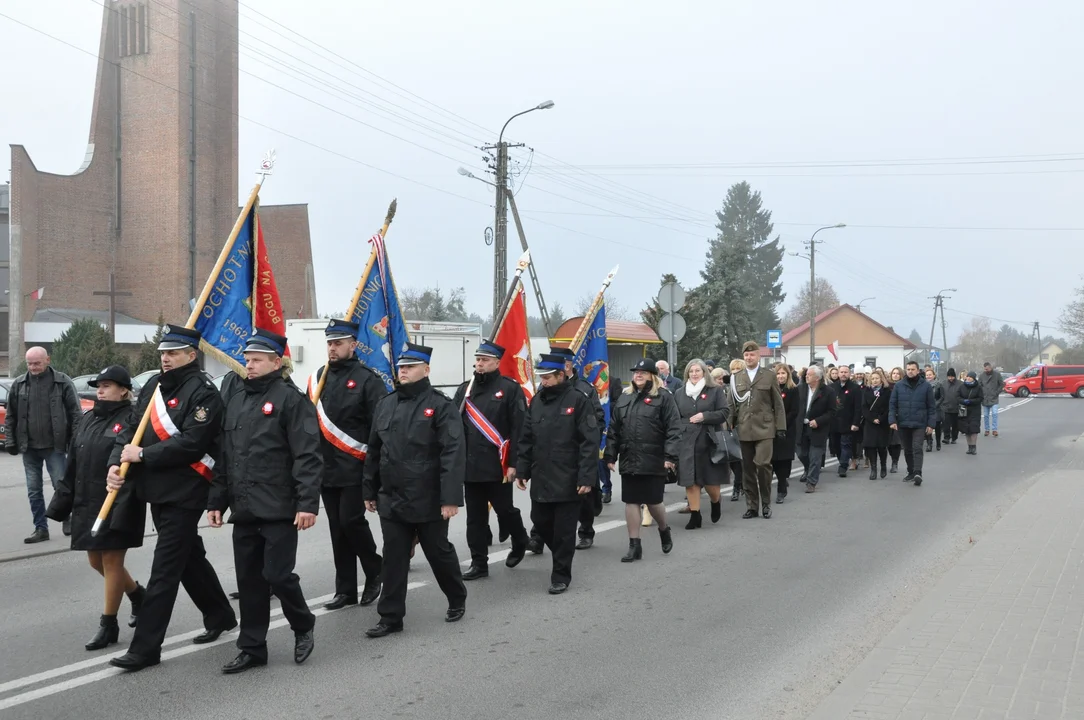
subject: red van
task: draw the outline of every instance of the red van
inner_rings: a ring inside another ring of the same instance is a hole
[[[1025,398],[1033,394],[1054,393],[1067,393],[1084,400],[1084,365],[1034,365],[1007,379],[1004,388],[1006,392],[1020,398]]]

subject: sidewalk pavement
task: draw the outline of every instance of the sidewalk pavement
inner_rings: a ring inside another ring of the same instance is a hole
[[[866,657],[862,662],[820,705],[808,720],[1033,720],[1084,718],[1084,481],[1084,439],[1082,435],[1064,461],[1041,477]]]
[[[34,528],[27,495],[25,475],[21,457],[0,453],[0,564],[7,561],[68,551],[70,547],[70,538],[63,536],[61,523],[49,521],[50,541],[33,544],[24,544],[23,539],[30,535]],[[44,491],[46,506],[52,496],[52,489],[47,471],[44,478]]]

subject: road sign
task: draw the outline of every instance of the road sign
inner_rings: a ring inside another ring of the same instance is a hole
[[[668,343],[673,344],[682,339],[687,331],[687,326],[685,320],[680,314],[668,313],[661,318],[659,325],[659,337]]]
[[[929,361],[932,362],[940,362],[941,358],[939,350],[933,350],[930,352]]]
[[[682,287],[676,282],[663,284],[656,299],[664,313],[675,313],[683,307],[686,299],[686,294]]]
[[[781,347],[781,340],[782,334],[780,329],[767,330],[767,339],[766,345],[768,349],[773,349]]]

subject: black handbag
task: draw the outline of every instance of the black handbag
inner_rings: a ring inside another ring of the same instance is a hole
[[[713,431],[709,431],[709,437],[715,447],[710,460],[713,465],[728,465],[742,460],[741,448],[735,432],[731,429],[720,429]]]

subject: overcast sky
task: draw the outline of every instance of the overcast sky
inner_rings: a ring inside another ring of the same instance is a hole
[[[461,165],[484,177],[481,143],[493,142],[508,116],[551,98],[557,107],[513,120],[505,137],[534,149],[515,150],[517,198],[547,302],[571,307],[619,261],[622,269],[610,292],[633,310],[654,296],[662,272],[673,271],[687,287],[697,284],[708,237],[729,184],[746,179],[760,192],[789,251],[797,251],[818,225],[845,222],[849,228],[820,233],[817,266],[846,302],[862,304],[869,314],[906,335],[913,326],[928,334],[933,296],[944,287],[959,289],[947,303],[950,341],[975,313],[1022,324],[1038,320],[1049,333],[1080,278],[1084,261],[1084,4],[1078,0],[872,3],[596,0],[523,3],[419,0],[409,3],[249,0],[241,4],[241,197],[265,148],[277,148],[279,165],[261,196],[264,203],[309,203],[320,311],[344,309],[391,197],[399,198],[399,212],[387,241],[398,286],[466,286],[468,309],[487,315],[491,304],[492,250],[482,239],[493,218],[491,189],[456,172]],[[101,16],[99,0],[19,0],[0,4],[0,12],[90,52],[82,52],[0,17],[0,41],[7,84],[0,118],[0,144],[24,143],[41,170],[71,173],[85,154]],[[783,281],[792,294],[808,279],[808,261],[787,256]],[[511,228],[510,263],[520,254]]]

